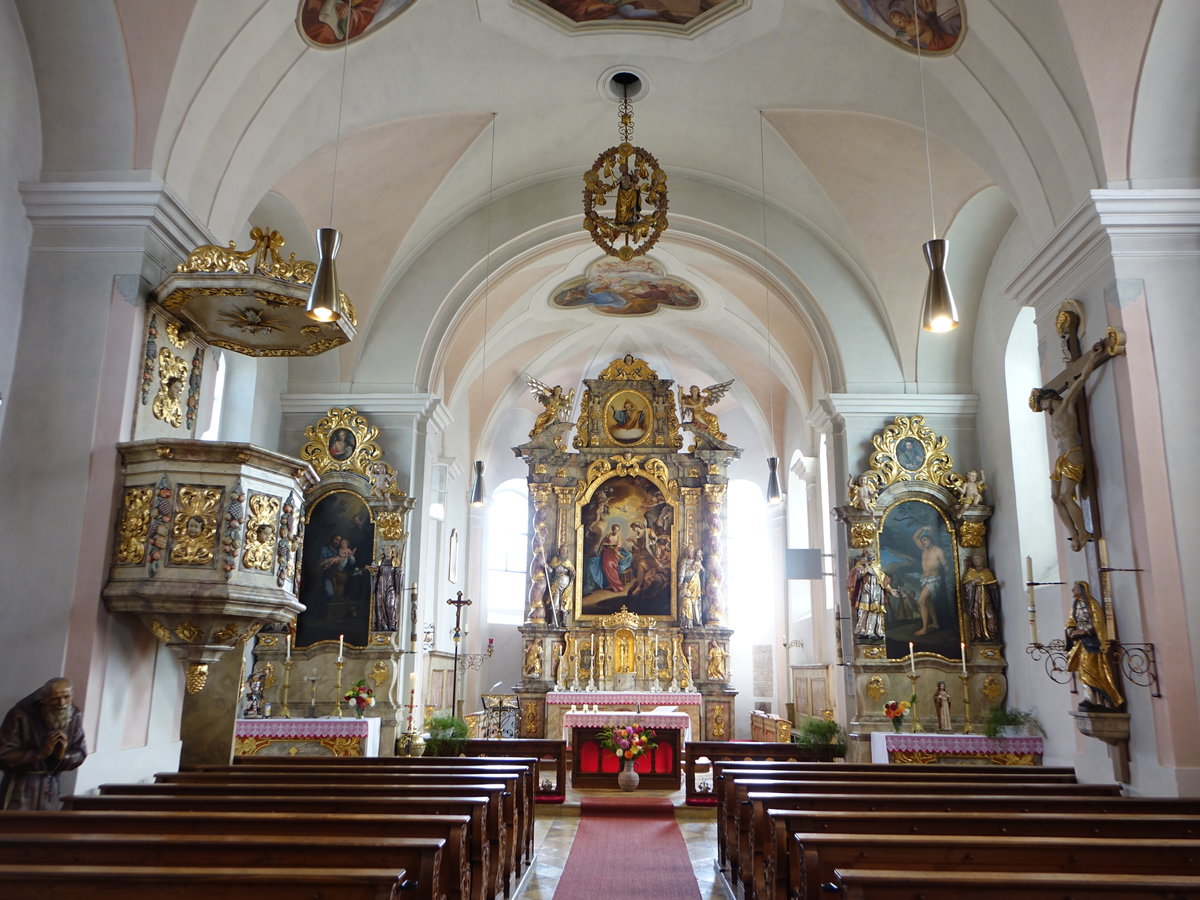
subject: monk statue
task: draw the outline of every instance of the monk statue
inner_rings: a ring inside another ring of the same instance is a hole
[[[61,810],[59,775],[78,768],[87,756],[80,712],[72,703],[73,689],[70,681],[62,677],[52,679],[23,699],[7,713],[0,728],[0,765],[4,772],[0,795],[3,809]]]

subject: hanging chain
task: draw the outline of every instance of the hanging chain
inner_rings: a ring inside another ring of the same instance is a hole
[[[623,143],[632,143],[633,129],[634,129],[633,120],[632,103],[628,100],[627,91],[620,101],[618,109],[619,115],[619,134],[620,138]]]

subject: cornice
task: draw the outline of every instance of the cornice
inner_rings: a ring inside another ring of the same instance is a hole
[[[1022,305],[1040,307],[1069,296],[1099,268],[1110,260],[1124,256],[1164,256],[1193,255],[1200,252],[1200,190],[1171,189],[1167,190],[1096,190],[1065,220],[1054,235],[1038,250],[1005,287],[1005,293]]]

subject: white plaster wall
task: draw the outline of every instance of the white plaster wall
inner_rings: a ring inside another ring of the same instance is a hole
[[[6,324],[0,331],[0,427],[2,435],[9,401],[21,319],[28,252],[31,230],[18,189],[18,183],[36,180],[41,161],[41,126],[32,66],[21,23],[14,5],[0,5],[0,83],[5,86],[0,95],[0,320]]]

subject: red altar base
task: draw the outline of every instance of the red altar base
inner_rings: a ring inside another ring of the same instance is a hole
[[[602,729],[576,725],[573,738],[572,786],[576,788],[615,788],[617,775],[623,764],[612,751],[601,748],[597,735]],[[679,730],[663,729],[658,731],[655,739],[658,746],[634,761],[634,769],[640,776],[639,788],[678,790],[681,784],[679,764]]]

